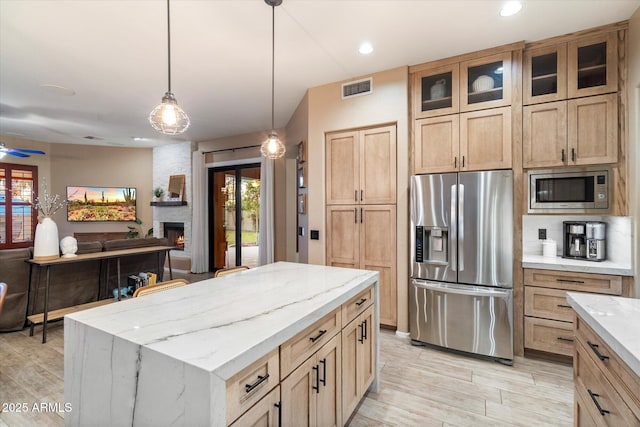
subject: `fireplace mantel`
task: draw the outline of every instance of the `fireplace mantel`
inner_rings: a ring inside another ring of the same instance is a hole
[[[187,202],[185,201],[153,201],[149,203],[152,206],[160,207],[181,206],[187,206]]]

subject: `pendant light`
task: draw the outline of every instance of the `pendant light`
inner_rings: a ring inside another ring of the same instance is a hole
[[[169,0],[167,0],[168,56],[168,90],[162,98],[162,102],[152,110],[149,116],[149,120],[153,128],[166,135],[173,135],[182,134],[190,126],[190,121],[187,115],[178,105],[175,97],[171,90],[171,47],[170,24],[170,9]]]
[[[284,156],[286,149],[284,145],[279,139],[274,127],[274,107],[275,103],[274,98],[275,98],[274,91],[275,57],[275,6],[279,6],[282,2],[282,0],[264,0],[266,4],[272,7],[272,75],[271,84],[272,94],[271,117],[271,131],[269,136],[266,141],[263,142],[261,146],[261,152],[263,156],[272,159],[276,159]]]

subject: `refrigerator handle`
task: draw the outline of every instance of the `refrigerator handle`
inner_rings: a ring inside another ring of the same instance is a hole
[[[458,262],[459,264],[459,271],[464,271],[464,247],[465,249],[464,240],[465,235],[464,230],[464,184],[458,184],[459,188],[458,193],[458,207],[459,211],[458,238],[458,243],[462,249],[459,252]]]
[[[457,184],[451,185],[451,197],[450,228],[448,236],[449,242],[449,256],[450,264],[452,271],[457,271],[457,222],[458,224],[457,215]]]

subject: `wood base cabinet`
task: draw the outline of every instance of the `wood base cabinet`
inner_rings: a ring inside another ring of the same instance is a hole
[[[343,329],[342,336],[343,363],[342,390],[343,420],[347,420],[355,409],[374,379],[375,373],[375,335],[371,329],[375,327],[373,311],[374,307],[370,304],[369,308],[352,321]]]
[[[296,369],[285,379],[281,383],[282,403],[282,426],[319,426],[338,427],[342,426],[341,395],[341,371],[342,367],[341,340],[341,335],[339,334],[334,337],[311,357]]]
[[[397,326],[396,246],[396,205],[338,205],[328,206],[326,211],[327,224],[326,263],[331,266],[353,268],[360,268],[380,272],[380,323],[389,326]]]
[[[278,427],[282,425],[280,417],[281,417],[280,404],[281,406],[280,395],[280,386],[279,385],[250,409],[230,426],[235,427]]]

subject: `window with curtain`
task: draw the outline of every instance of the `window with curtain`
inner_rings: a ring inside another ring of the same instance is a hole
[[[31,206],[37,192],[37,166],[33,166],[4,163],[0,163],[0,249],[12,249],[32,246],[37,222],[36,212]]]

